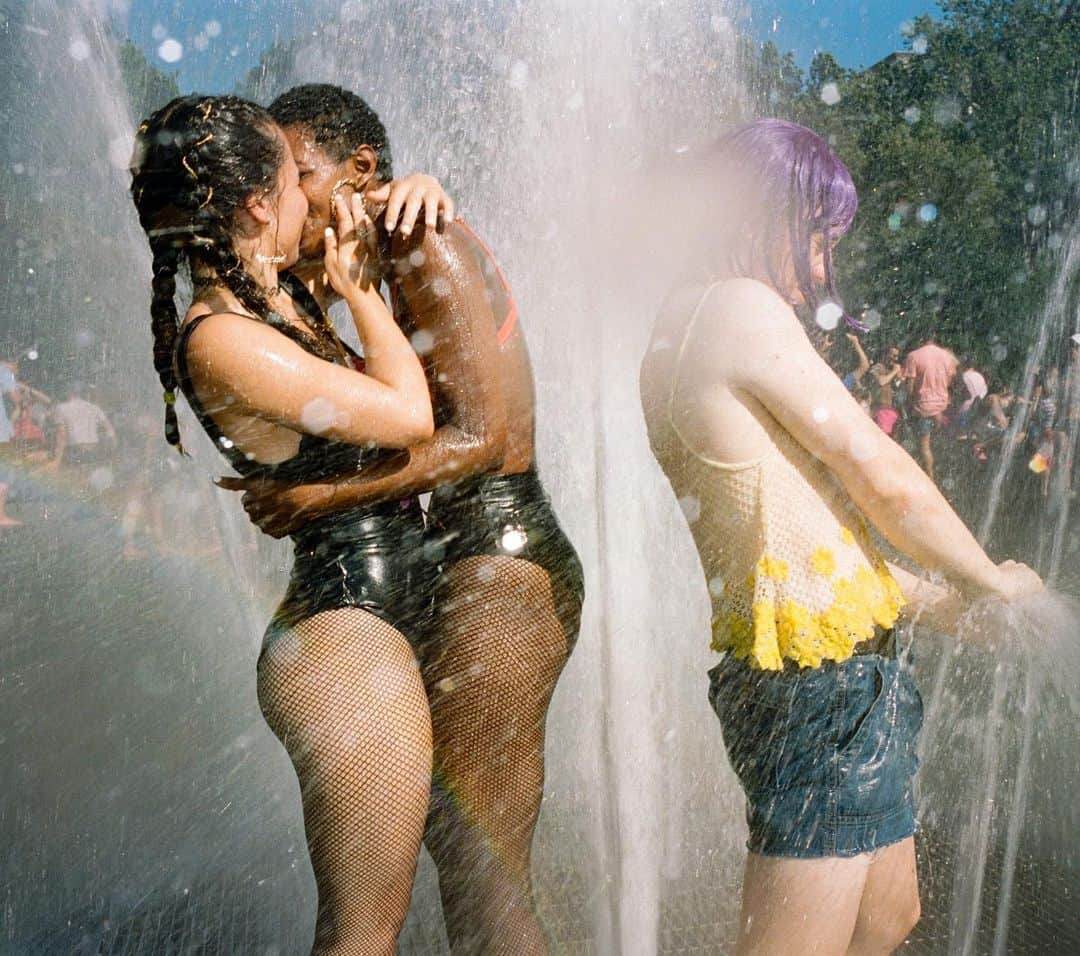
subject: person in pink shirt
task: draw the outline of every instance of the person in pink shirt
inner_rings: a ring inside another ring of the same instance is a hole
[[[909,390],[912,411],[917,420],[920,456],[925,470],[931,479],[935,479],[933,450],[930,438],[935,428],[943,424],[942,416],[949,404],[950,388],[958,370],[958,360],[952,352],[935,343],[932,337],[927,343],[907,356],[904,367],[904,378],[910,383]]]

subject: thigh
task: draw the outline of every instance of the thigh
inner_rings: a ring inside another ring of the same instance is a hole
[[[325,759],[333,753],[352,754],[354,759],[364,754],[371,760],[383,759],[414,767],[418,779],[409,783],[425,788],[431,745],[430,717],[419,667],[409,640],[390,624],[366,610],[349,607],[323,611],[270,635],[259,657],[257,687],[260,706],[272,730],[282,741],[299,769],[313,753]]]
[[[849,951],[850,955],[889,952],[891,946],[901,942],[919,918],[920,906],[914,839],[910,837],[902,841],[883,848],[874,854],[867,875]]]
[[[870,854],[847,858],[802,859],[764,856],[751,853],[746,861],[737,953],[758,956],[790,956],[794,953],[818,956],[840,956],[846,952],[854,931],[871,862]]]

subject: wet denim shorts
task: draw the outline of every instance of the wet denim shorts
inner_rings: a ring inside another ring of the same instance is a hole
[[[720,720],[728,756],[747,796],[748,850],[762,855],[806,858],[861,855],[912,836],[916,828],[912,782],[918,763],[916,747],[923,711],[921,698],[910,672],[909,655],[875,654],[858,655],[838,664],[826,661],[820,668],[765,671],[752,668],[729,654],[710,672],[710,702]]]

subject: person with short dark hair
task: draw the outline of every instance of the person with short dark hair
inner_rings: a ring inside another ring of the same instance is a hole
[[[441,560],[432,627],[416,644],[430,703],[434,746],[432,802],[425,842],[435,860],[449,939],[454,951],[541,954],[547,947],[535,913],[530,872],[531,844],[543,794],[545,721],[553,691],[577,637],[584,591],[581,562],[558,522],[535,466],[534,383],[523,330],[507,278],[483,241],[461,218],[427,216],[415,233],[397,229],[398,208],[379,208],[370,198],[391,170],[386,132],[373,110],[356,94],[328,84],[308,84],[283,93],[269,108],[290,142],[311,209],[295,272],[304,278],[325,307],[335,298],[321,276],[322,235],[335,196],[363,197],[379,230],[378,276],[387,282],[397,317],[424,358],[435,409],[436,433],[400,456],[336,481],[291,488],[232,482],[227,486],[247,489],[245,504],[263,529],[281,534],[295,514],[319,514],[430,491],[428,549]]]
[[[925,344],[908,355],[904,364],[904,378],[909,382],[911,409],[915,418],[919,442],[919,451],[924,469],[932,480],[936,480],[932,435],[945,425],[945,413],[949,405],[950,389],[958,370],[958,360],[951,351],[939,345],[932,334]]]

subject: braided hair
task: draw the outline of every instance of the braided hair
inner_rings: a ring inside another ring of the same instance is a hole
[[[153,261],[151,317],[154,340],[154,365],[164,389],[166,440],[182,452],[175,408],[177,382],[172,360],[179,332],[179,319],[174,301],[177,271],[186,264],[194,282],[198,272],[210,272],[253,314],[269,322],[271,313],[267,295],[252,275],[246,271],[231,242],[235,215],[253,193],[274,190],[285,157],[283,144],[275,134],[276,123],[262,107],[234,95],[208,96],[193,94],[174,99],[143,122],[137,133],[132,167],[131,194],[149,243]]]

